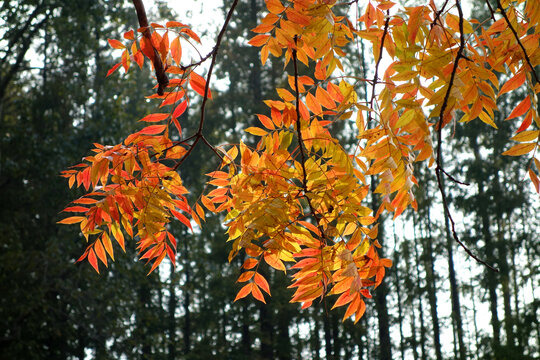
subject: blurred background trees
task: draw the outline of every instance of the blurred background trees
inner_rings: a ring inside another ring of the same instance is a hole
[[[285,275],[269,270],[265,275],[271,281],[272,295],[266,306],[246,298],[234,303],[238,266],[227,264],[228,248],[219,217],[208,217],[204,229],[190,234],[178,227],[178,265],[175,270],[166,267],[146,277],[147,268],[139,262],[133,245],[99,276],[86,264],[73,264],[84,250],[84,241],[73,227],[57,226],[60,211],[72,196],[59,172],[80,159],[94,143],[117,143],[136,128],[136,121],[156,106],[143,97],[151,92],[153,78],[148,70],[104,78],[114,61],[106,41],[138,25],[131,3],[100,0],[5,0],[0,7],[0,316],[0,359],[302,359],[532,359],[540,357],[539,294],[538,198],[523,181],[520,159],[499,156],[515,129],[502,120],[517,100],[509,97],[500,105],[499,132],[479,124],[456,127],[454,134],[445,134],[445,168],[470,186],[446,183],[461,238],[487,262],[499,268],[499,274],[478,266],[462,252],[448,235],[433,174],[428,171],[417,173],[423,187],[418,189],[419,211],[397,222],[381,223],[380,240],[394,264],[382,288],[375,289],[370,311],[354,326],[351,321],[341,322],[341,311],[329,311],[331,304],[323,302],[303,311],[288,302],[291,294]],[[255,123],[254,113],[266,111],[260,100],[276,97],[273,89],[286,81],[281,63],[271,62],[262,68],[257,50],[245,44],[264,4],[262,0],[244,0],[238,8],[218,58],[218,90],[207,111],[207,138],[215,144],[236,142],[244,136],[241,129]],[[217,165],[214,155],[201,145],[179,169],[194,197],[202,192],[206,176]],[[357,48],[359,62],[349,64],[360,74],[369,75],[370,60]],[[197,106],[192,106],[182,119],[186,132],[197,124]],[[161,4],[151,18],[171,18],[173,12]],[[353,138],[344,122],[335,131]]]

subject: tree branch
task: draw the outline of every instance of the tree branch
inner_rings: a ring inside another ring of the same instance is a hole
[[[376,86],[378,81],[378,71],[380,63],[382,58],[385,38],[388,32],[388,30],[390,18],[388,15],[385,22],[385,24],[381,41],[381,44],[379,50],[379,54],[375,69],[374,77],[372,85],[372,92],[370,102],[370,106],[369,104],[370,109],[373,109],[373,104],[375,97]],[[368,112],[368,117],[367,122],[369,123],[371,120],[371,111]]]
[[[143,28],[143,36],[148,40],[151,45],[154,52],[154,55],[152,60],[155,72],[156,78],[158,82],[158,89],[157,91],[158,95],[163,95],[165,88],[169,85],[169,80],[164,68],[164,66],[159,53],[152,43],[151,33],[147,18],[146,12],[142,0],[132,0],[137,13],[138,21],[141,28]]]
[[[176,170],[190,154],[201,139],[222,161],[224,159],[211,144],[203,137],[203,130],[205,118],[205,109],[208,98],[211,77],[216,60],[219,48],[233,13],[238,3],[238,0],[234,0],[234,1],[230,8],[223,25],[216,39],[216,43],[211,53],[205,57],[205,60],[212,53],[211,63],[206,78],[206,82],[203,100],[201,106],[201,113],[198,130],[192,137],[194,140],[186,153],[173,169]]]
[[[327,239],[323,228],[312,204],[311,199],[306,195],[309,191],[307,185],[307,172],[305,167],[306,155],[305,156],[303,137],[301,131],[301,117],[299,109],[300,97],[298,78],[297,51],[296,49],[298,37],[295,34],[294,38],[295,46],[293,49],[292,54],[294,69],[295,92],[296,100],[296,104],[295,108],[296,112],[296,127],[300,153],[301,157],[301,163],[303,175],[302,183],[302,187],[304,192],[304,197],[308,204],[311,213],[315,219],[324,244],[326,245]]]
[[[520,40],[519,36],[514,28],[511,23],[500,1],[501,0],[497,0],[497,5],[501,12],[508,26],[512,32],[516,40],[523,52],[526,61],[529,66],[532,73],[537,84],[538,83],[540,82],[535,70],[535,69],[532,64],[527,52],[522,43]]]
[[[442,174],[446,174],[441,164],[442,134],[442,129],[444,121],[444,115],[447,108],[451,90],[455,79],[460,59],[464,58],[463,53],[465,45],[463,26],[463,14],[460,2],[460,0],[456,0],[456,5],[458,10],[459,16],[460,43],[451,74],[448,88],[441,106],[440,117],[437,128],[438,142],[437,147],[436,170],[435,168],[438,186],[441,196],[445,215],[450,221],[452,235],[454,239],[465,251],[468,255],[480,263],[492,270],[498,273],[498,270],[476,256],[467,247],[459,238],[455,229],[455,223],[449,209],[447,198],[443,183]]]

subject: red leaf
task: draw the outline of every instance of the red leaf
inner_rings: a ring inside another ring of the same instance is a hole
[[[516,133],[518,133],[527,129],[532,123],[533,115],[532,117],[533,112],[531,111],[529,111],[525,118],[518,129],[517,128]]]
[[[81,206],[74,206],[72,207],[68,207],[63,210],[63,212],[82,212],[84,213],[88,211],[89,209],[85,207]]]
[[[107,72],[106,77],[110,76],[110,75],[118,69],[122,64],[121,62],[120,62],[116,64]]]

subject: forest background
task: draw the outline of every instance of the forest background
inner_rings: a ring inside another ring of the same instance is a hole
[[[446,184],[453,213],[459,219],[458,234],[480,257],[500,269],[497,274],[469,259],[448,234],[433,173],[425,171],[416,175],[424,185],[417,193],[419,212],[408,211],[403,220],[381,224],[379,240],[394,264],[367,306],[373,308],[355,325],[349,320],[342,322],[343,311],[332,311],[324,301],[304,310],[290,302],[289,280],[282,273],[267,272],[273,290],[266,306],[249,299],[232,302],[240,286],[236,283],[242,258],[227,264],[228,249],[219,217],[208,217],[205,229],[191,233],[179,226],[172,230],[180,241],[176,270],[166,266],[147,277],[148,268],[139,262],[132,242],[126,246],[127,252],[98,276],[87,263],[73,265],[84,245],[76,229],[55,225],[67,200],[74,197],[58,173],[87,154],[93,142],[114,144],[139,127],[136,121],[156,107],[144,97],[153,85],[149,70],[104,78],[109,68],[116,62],[106,38],[120,38],[123,32],[138,26],[131,2],[47,0],[4,1],[0,7],[0,251],[0,359],[303,359],[536,359],[540,357],[538,230],[538,199],[524,179],[522,159],[498,156],[507,148],[513,124],[503,121],[518,101],[518,95],[505,98],[506,105],[496,120],[499,130],[478,123],[457,127],[445,143],[445,167],[471,185]],[[276,97],[272,89],[284,82],[282,64],[277,62],[261,67],[258,50],[237,39],[250,39],[264,5],[262,0],[241,1],[223,42],[216,73],[221,85],[207,108],[207,136],[212,143],[233,142],[243,137],[240,128],[256,122],[253,114],[265,112],[261,100]],[[200,146],[182,166],[182,176],[196,197],[204,186],[204,175],[218,166],[214,154]],[[358,61],[346,66],[366,79],[374,60],[358,50]],[[165,2],[155,2],[150,19],[178,19]],[[197,109],[195,105],[182,117],[186,128],[197,127]],[[354,141],[346,121],[339,130],[343,141]],[[209,42],[218,30],[207,28]],[[196,7],[192,12],[193,24],[198,16]],[[479,6],[475,13],[489,13]],[[228,0],[220,11],[228,11]]]

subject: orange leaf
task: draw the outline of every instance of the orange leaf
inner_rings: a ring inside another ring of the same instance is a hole
[[[175,109],[172,116],[174,117],[172,118],[177,118],[181,116],[185,111],[187,108],[187,104],[188,106],[187,100],[185,100],[179,104]]]
[[[312,113],[316,115],[320,115],[322,113],[322,109],[319,103],[316,99],[311,93],[307,93],[306,98],[306,102],[307,106],[311,111]]]
[[[189,26],[182,23],[175,21],[169,21],[166,23],[166,27],[168,28],[181,27],[186,27]]]
[[[147,275],[148,275],[153,272],[162,261],[166,254],[166,252],[163,248],[161,251],[161,253],[159,256],[154,262],[151,269],[150,270]]]
[[[335,103],[330,96],[327,91],[320,87],[316,87],[316,98],[320,104],[321,105],[328,109],[334,109],[336,105],[335,104]]]
[[[200,95],[204,97],[206,86],[206,81],[203,77],[199,75],[194,72],[191,72],[190,77],[189,83],[193,90],[194,90]],[[210,89],[208,89],[208,98],[212,100],[212,95]]]
[[[269,285],[267,281],[263,276],[258,273],[255,273],[254,280],[256,284],[264,290],[267,294],[271,295]]]
[[[201,42],[199,36],[194,32],[190,29],[188,28],[184,28],[179,31],[186,34],[190,37],[199,43]]]
[[[266,304],[266,302],[262,293],[257,285],[253,284],[252,293],[253,297],[258,300]]]
[[[139,131],[138,134],[154,135],[157,134],[161,133],[165,130],[166,126],[167,125],[150,125],[152,126],[148,126]]]
[[[203,209],[197,202],[195,206],[196,212],[200,218],[204,221],[205,217],[205,214]]]
[[[333,310],[333,309],[344,305],[352,301],[353,300],[353,296],[348,293],[350,292],[346,291],[341,294],[331,309]]]
[[[365,302],[361,299],[360,298],[360,302],[358,306],[357,310],[355,314],[355,319],[354,323],[356,324],[358,322],[365,312],[366,308]]]
[[[529,174],[529,176],[538,194],[539,192],[540,194],[540,182],[536,174],[529,168],[528,172]]]
[[[179,37],[177,37],[171,42],[170,51],[172,56],[175,61],[179,66],[181,61],[182,50],[180,42]]]
[[[517,105],[506,119],[507,120],[518,117],[524,114],[530,107],[531,106],[530,95],[529,95],[524,99]]]
[[[107,259],[104,247],[103,248],[102,242],[98,239],[95,243],[94,249],[99,259],[107,266]]]
[[[276,254],[268,253],[270,252],[265,252],[264,255],[264,259],[268,264],[269,265],[278,270],[281,270],[286,271],[286,268],[284,264],[279,258]]]
[[[270,130],[274,130],[275,128],[275,127],[271,119],[264,115],[258,114],[257,115],[258,118],[265,127]]]
[[[172,209],[170,209],[171,213],[181,222],[185,225],[192,230],[193,230],[190,222],[189,219],[179,212]]]
[[[106,233],[104,233],[101,239],[105,249],[109,255],[112,259],[114,262],[114,253],[113,249],[112,244],[109,237]]]
[[[279,14],[285,10],[284,6],[283,6],[279,0],[266,0],[266,6],[269,12],[275,14]]]
[[[119,41],[114,39],[108,39],[108,41],[111,47],[113,47],[115,49],[123,49],[127,47]]]
[[[245,269],[250,269],[254,267],[258,264],[258,260],[253,258],[249,258],[245,260],[242,266]]]
[[[99,273],[99,270],[96,255],[93,249],[90,249],[90,250],[88,254],[88,260],[89,262],[96,271],[97,272]]]
[[[250,284],[246,284],[238,293],[234,300],[235,301],[236,301],[247,296],[252,291],[253,285],[252,283],[248,283]]]
[[[525,72],[523,71],[517,74],[508,80],[501,88],[499,92],[499,96],[503,94],[513,90],[520,86],[525,82],[526,76]]]
[[[292,21],[294,23],[301,25],[307,26],[309,25],[311,21],[311,17],[304,14],[292,8],[287,8],[286,12],[288,20]]]
[[[254,271],[247,271],[243,273],[242,273],[237,280],[237,282],[245,282],[251,279],[255,273]]]
[[[124,36],[125,39],[129,40],[133,40],[135,39],[134,35],[134,31],[132,30],[125,32],[123,36]]]
[[[59,221],[56,223],[63,224],[73,224],[78,223],[86,219],[86,217],[78,216],[72,216],[74,217],[69,217]]]
[[[257,35],[248,41],[248,42],[250,45],[258,47],[263,45],[266,44],[267,40],[270,36],[271,35],[263,34],[259,34],[261,35]]]
[[[156,122],[161,121],[167,118],[170,115],[167,113],[152,113],[154,114],[150,114],[139,120],[141,122]]]

